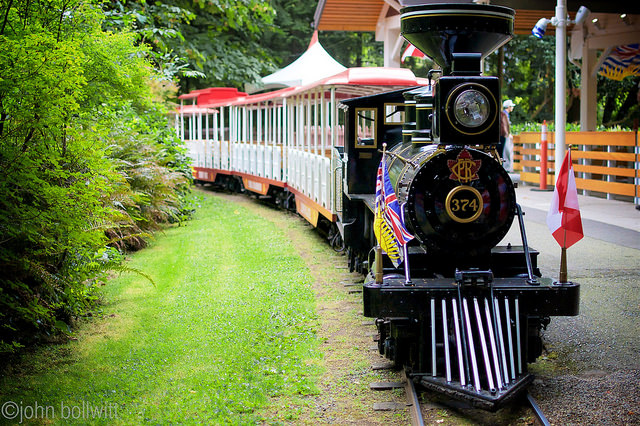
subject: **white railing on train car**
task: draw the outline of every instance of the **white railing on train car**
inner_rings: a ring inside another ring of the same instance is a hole
[[[273,179],[281,182],[283,178],[282,173],[282,157],[283,151],[281,146],[276,146],[272,151],[272,173]]]
[[[255,150],[257,158],[256,165],[257,166],[256,175],[262,177],[266,177],[265,170],[265,146],[263,145],[260,145],[256,146],[252,146]]]
[[[301,94],[284,100],[281,106],[266,103],[245,107],[221,107],[211,114],[193,113],[188,117],[181,112],[179,129],[195,166],[235,171],[284,182],[332,213],[338,206],[332,197],[338,197],[334,190],[332,162],[325,154],[335,146],[344,146],[344,127],[335,125],[337,118],[335,102],[335,92],[331,89],[331,102],[327,103],[326,92],[319,90],[312,93]],[[250,108],[258,108],[255,115]]]
[[[263,148],[264,173],[264,176],[267,178],[272,179],[273,175],[273,146],[267,146]]]
[[[321,199],[320,201],[322,206],[330,210],[331,209],[330,202],[330,191],[331,187],[329,183],[331,172],[331,162],[330,158],[325,157],[321,158],[320,167],[321,168],[320,172],[321,178],[320,177],[321,185],[320,189]]]

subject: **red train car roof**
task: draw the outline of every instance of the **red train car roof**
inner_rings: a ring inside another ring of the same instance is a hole
[[[190,99],[197,98],[198,105],[207,105],[231,100],[249,95],[247,93],[239,91],[238,89],[229,87],[211,87],[213,88],[199,89],[180,96],[177,99]]]
[[[427,79],[416,77],[411,70],[404,68],[376,67],[361,67],[357,68],[350,68],[340,73],[322,80],[315,84],[332,85],[386,85],[395,86],[404,85],[411,86],[427,84]]]
[[[361,67],[359,68],[350,68],[337,74],[303,86],[291,87],[265,93],[250,95],[234,88],[218,87],[196,90],[180,96],[179,99],[196,99],[198,107],[214,108],[222,106],[258,103],[274,99],[280,99],[302,93],[321,86],[343,86],[345,91],[355,95],[358,91],[348,90],[350,86],[377,87],[381,86],[398,88],[415,86],[428,84],[427,79],[415,77],[411,70],[404,68],[372,67]]]

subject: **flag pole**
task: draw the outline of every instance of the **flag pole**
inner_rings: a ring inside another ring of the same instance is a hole
[[[547,224],[552,235],[561,247],[561,261],[558,281],[556,283],[560,285],[568,283],[567,264],[567,249],[584,237],[579,207],[576,182],[572,165],[571,154],[572,145],[568,145],[563,162],[556,177],[555,182],[554,194],[549,212],[547,216]]]
[[[375,284],[383,284],[383,262],[382,249],[378,243],[375,248]]]
[[[561,253],[561,260],[559,278],[559,283],[562,284],[567,283],[567,267],[566,248],[562,246]]]
[[[567,283],[568,275],[567,270],[566,241],[567,231],[568,230],[564,229],[564,241],[561,250],[561,260],[559,276],[559,283],[562,284]],[[562,219],[562,225],[565,229],[566,223],[566,214],[563,214]],[[567,150],[567,154],[571,160],[570,151],[571,153],[571,145],[568,145]],[[572,167],[570,163],[569,168]]]
[[[409,261],[408,250],[407,243],[403,244],[404,263],[405,277],[405,286],[412,286],[413,284],[411,280],[410,273]],[[404,207],[406,203],[403,203],[400,207],[401,217],[403,224],[404,222]]]
[[[383,275],[384,275],[382,250],[379,241],[375,247],[375,284],[383,284]],[[384,161],[385,159],[386,148],[387,144],[383,142],[382,160],[380,161]],[[381,222],[379,222],[379,227],[381,227]],[[381,231],[379,228],[378,232],[381,233]]]

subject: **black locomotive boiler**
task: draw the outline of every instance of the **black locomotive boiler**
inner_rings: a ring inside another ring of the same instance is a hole
[[[346,112],[346,140],[343,157],[344,191],[339,221],[352,269],[363,271],[382,269],[382,277],[370,271],[365,281],[363,293],[364,315],[376,319],[380,353],[409,371],[414,380],[428,388],[470,401],[478,407],[493,410],[520,393],[533,380],[526,367],[542,353],[540,333],[552,316],[578,315],[580,285],[573,283],[554,283],[552,279],[542,277],[537,266],[537,252],[528,247],[521,210],[517,204],[513,183],[495,149],[499,138],[500,93],[498,79],[482,75],[482,59],[512,38],[514,10],[499,6],[471,4],[428,4],[402,8],[401,23],[403,36],[435,61],[442,70],[429,72],[434,79],[431,85],[342,101]],[[408,243],[406,262],[397,270],[387,258],[373,262],[371,254],[376,243],[373,230],[376,171],[382,157],[383,143],[386,148],[385,159],[408,231],[416,237]],[[515,217],[520,223],[522,246],[497,246],[510,229]]]

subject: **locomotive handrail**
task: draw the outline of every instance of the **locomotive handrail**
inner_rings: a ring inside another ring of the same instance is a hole
[[[525,255],[526,264],[527,268],[528,278],[527,282],[532,285],[539,285],[539,283],[535,277],[533,271],[529,248],[524,225],[524,214],[520,205],[516,203],[516,207],[517,213],[520,229],[523,246],[523,248]]]
[[[396,153],[389,151],[384,150],[384,153],[388,155],[398,159],[404,163],[405,164],[410,164],[413,168],[417,168],[421,166],[420,165],[409,159],[407,159]],[[382,150],[378,150],[379,153],[383,153],[383,151]],[[383,146],[385,145],[387,144],[383,144]]]

